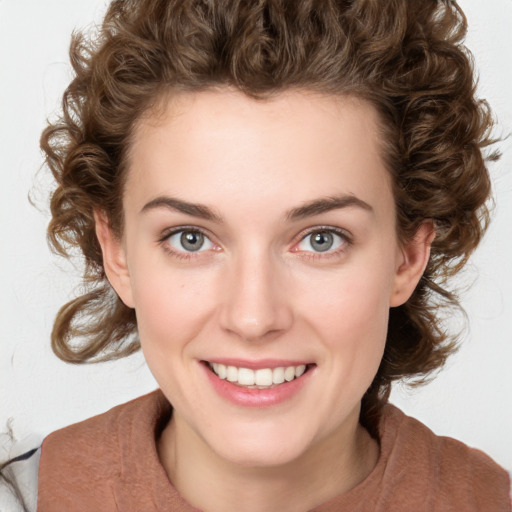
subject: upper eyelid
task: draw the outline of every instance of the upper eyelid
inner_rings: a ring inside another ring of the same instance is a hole
[[[177,226],[170,228],[164,229],[159,237],[159,241],[162,242],[174,235],[181,232],[187,231],[194,232],[198,232],[209,239],[213,243],[212,236],[209,231],[197,226]]]
[[[196,259],[201,254],[213,250],[217,247],[217,243],[213,241],[211,236],[202,229],[195,226],[185,227],[181,226],[177,226],[163,231],[163,233],[157,240],[158,244],[167,252],[181,258],[183,255],[187,260],[195,255]],[[199,233],[210,242],[210,247],[205,250],[189,251],[184,248],[182,249],[173,247],[169,240],[170,238],[184,232],[195,232]]]
[[[314,233],[326,231],[327,232],[332,232],[348,240],[348,241],[352,241],[352,234],[345,229],[337,227],[331,226],[313,226],[315,227],[307,228],[300,232],[295,238],[295,243],[301,241],[306,237]]]
[[[290,249],[292,253],[300,254],[304,257],[315,259],[319,258],[322,259],[329,258],[346,251],[349,247],[353,245],[353,238],[350,232],[342,228],[331,226],[315,226],[302,231],[294,240]],[[329,249],[323,252],[319,252],[312,250],[299,249],[299,245],[309,236],[319,232],[330,232],[342,239],[341,246],[334,249]]]
[[[329,225],[315,225],[301,230],[298,234],[293,237],[292,244],[294,246],[308,236],[314,233],[323,231],[332,232],[352,243],[353,237],[351,233],[346,229]],[[215,241],[215,236],[207,229],[194,225],[180,225],[164,229],[159,237],[158,241],[163,242],[171,236],[183,231],[195,231],[200,233],[207,238],[213,243],[220,246],[219,242]]]

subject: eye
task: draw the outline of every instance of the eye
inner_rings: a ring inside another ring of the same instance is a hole
[[[174,250],[180,252],[198,252],[211,250],[214,246],[210,239],[200,231],[191,229],[182,229],[171,234],[167,239],[167,243]]]
[[[309,233],[301,240],[297,246],[297,250],[302,251],[321,253],[335,250],[341,247],[349,241],[346,236],[329,229],[319,229]]]

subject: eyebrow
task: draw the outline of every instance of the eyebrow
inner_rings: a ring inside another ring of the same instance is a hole
[[[160,196],[145,204],[140,213],[144,213],[150,210],[161,208],[169,209],[202,219],[220,223],[222,222],[222,218],[210,208],[204,205],[192,203],[175,198],[166,196]]]
[[[373,207],[361,199],[353,195],[348,195],[342,194],[340,195],[332,196],[311,201],[299,207],[291,209],[286,215],[287,220],[298,220],[317,215],[337,209],[356,207],[372,213],[374,212]]]
[[[361,199],[353,195],[348,195],[343,194],[314,200],[290,210],[284,215],[287,220],[295,221],[314,216],[337,209],[356,207],[369,212],[374,212],[373,208],[367,203]],[[160,208],[164,208],[180,212],[188,215],[218,223],[223,223],[222,217],[209,207],[202,204],[193,203],[167,196],[160,196],[146,203],[141,210],[141,213]]]

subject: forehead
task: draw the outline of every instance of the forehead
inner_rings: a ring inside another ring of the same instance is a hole
[[[288,91],[266,100],[256,100],[232,89],[174,94],[142,119],[135,130],[129,160],[126,199],[134,208],[143,208],[143,202],[160,195],[169,195],[216,206],[230,204],[243,197],[245,206],[263,198],[292,205],[307,201],[312,197],[330,196],[341,193],[356,196],[379,203],[384,189],[390,191],[390,179],[381,154],[379,119],[374,107],[368,103],[352,97],[322,95],[304,91]]]

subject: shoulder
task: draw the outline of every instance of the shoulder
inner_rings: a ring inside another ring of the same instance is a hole
[[[77,510],[77,496],[87,496],[88,500],[93,499],[103,506],[114,500],[113,489],[115,483],[122,479],[127,466],[127,461],[135,461],[139,455],[136,451],[143,450],[144,443],[154,450],[155,429],[164,411],[171,408],[159,390],[113,408],[102,414],[54,432],[47,437],[42,444],[39,474],[39,491],[38,504],[43,511],[45,503],[56,503],[68,506],[67,510]],[[86,492],[93,488],[95,493]]]
[[[381,425],[381,449],[386,462],[386,473],[391,485],[406,486],[432,504],[431,510],[510,510],[510,479],[507,472],[482,451],[469,447],[463,443],[449,437],[435,435],[428,427],[415,419],[408,416],[392,405],[388,405],[384,407]]]

